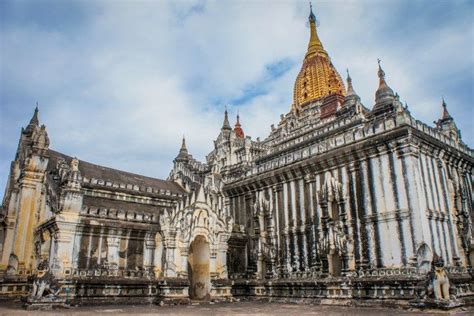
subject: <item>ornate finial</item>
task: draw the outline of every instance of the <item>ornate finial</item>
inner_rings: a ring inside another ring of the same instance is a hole
[[[183,133],[182,143],[181,150],[187,150],[186,145],[185,136]]]
[[[379,70],[378,68],[379,86],[376,92],[376,103],[395,100],[395,95],[393,91],[387,84],[385,80],[385,73],[382,68],[381,65],[381,61],[379,58],[377,59]]]
[[[38,106],[38,102],[36,102],[36,105],[33,116],[32,117],[29,124],[32,125],[39,125],[38,113],[39,111]]]
[[[356,95],[356,94],[353,88],[352,81],[352,77],[351,79],[349,71],[350,70],[346,69],[347,75],[347,96]]]
[[[71,161],[70,166],[72,171],[78,171],[79,169],[79,159],[78,161],[77,157],[74,157]]]
[[[232,129],[229,122],[228,118],[227,105],[225,107],[225,115],[223,124],[222,129],[229,130],[231,130]]]
[[[244,133],[242,128],[241,128],[239,112],[237,112],[237,120],[234,129],[235,135],[240,138],[244,138]]]
[[[445,101],[444,96],[442,98],[442,102],[443,112],[442,117],[443,121],[445,119],[450,119],[452,118],[447,109],[447,105]]]
[[[315,22],[316,20],[316,18],[314,14],[312,9],[312,5],[311,1],[309,1],[310,9],[309,21],[311,22]]]
[[[177,155],[176,159],[181,161],[189,159],[188,158],[188,153],[186,145],[185,137],[183,133],[182,143],[181,148],[180,148],[178,156]]]
[[[377,59],[378,63],[379,71],[378,69],[379,84],[379,88],[384,85],[386,85],[385,78],[385,73],[382,68],[381,65],[381,61],[379,58]]]
[[[310,55],[311,54],[318,53],[324,55],[324,56],[328,56],[326,51],[325,51],[317,33],[316,28],[318,21],[317,21],[312,9],[312,5],[310,2],[310,13],[309,17],[310,31],[310,40],[308,46],[308,50],[306,54],[306,56]]]

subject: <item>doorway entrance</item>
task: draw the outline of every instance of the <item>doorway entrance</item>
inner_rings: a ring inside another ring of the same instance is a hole
[[[209,244],[204,236],[200,235],[197,235],[191,244],[189,249],[188,262],[188,275],[190,283],[189,295],[191,299],[200,300],[206,300],[210,298],[210,291],[211,287],[210,276],[210,249]]]

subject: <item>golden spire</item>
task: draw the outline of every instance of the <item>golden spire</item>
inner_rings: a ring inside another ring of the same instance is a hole
[[[316,27],[317,21],[312,9],[312,5],[310,1],[310,14],[308,20],[309,18],[310,28],[310,39],[308,45],[308,50],[306,54],[305,58],[309,56],[310,55],[317,53],[321,54],[325,56],[328,56],[327,52],[325,51],[317,33]]]
[[[328,54],[323,47],[316,30],[317,21],[310,2],[310,13],[309,17],[310,31],[310,36],[307,53],[305,55],[302,67],[295,81],[293,102],[292,107],[292,111],[298,113],[301,108],[310,103],[332,94],[345,95],[345,89],[343,81],[339,74],[331,62]]]

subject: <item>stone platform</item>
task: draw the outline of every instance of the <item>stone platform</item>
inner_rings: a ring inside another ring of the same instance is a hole
[[[312,304],[279,303],[264,301],[240,301],[229,303],[215,303],[211,302],[203,303],[198,303],[194,302],[188,305],[165,306],[149,305],[108,305],[80,306],[68,310],[44,311],[30,311],[24,310],[19,302],[5,302],[0,305],[0,316],[7,315],[56,315],[60,314],[75,315],[149,315],[153,314],[166,315],[286,315],[368,315],[405,315],[430,314],[430,310],[421,310],[412,308],[406,309],[399,308],[327,306]],[[466,307],[447,312],[436,310],[438,311],[431,311],[437,315],[470,315],[474,314],[474,307]]]

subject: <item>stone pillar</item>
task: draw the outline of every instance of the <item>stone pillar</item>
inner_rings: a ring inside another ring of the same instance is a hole
[[[426,214],[426,200],[418,162],[419,155],[417,145],[409,143],[399,147],[398,154],[402,162],[402,166],[410,216],[413,248],[415,255],[418,248],[424,243],[431,245],[431,238],[429,224]],[[410,260],[411,264],[416,264],[416,257],[412,257]]]
[[[230,232],[228,236],[221,235],[221,239],[219,242],[219,247],[217,255],[217,266],[216,271],[218,275],[218,278],[223,279],[227,279],[228,277],[227,257],[228,245],[227,241],[230,236]]]
[[[285,252],[286,246],[284,236],[285,219],[284,218],[283,193],[283,183],[279,183],[274,186],[273,190],[274,196],[274,211],[276,220],[277,228],[276,232],[277,234],[277,245],[276,249],[278,269],[278,273],[283,273],[285,269],[286,264],[285,263]]]
[[[266,273],[266,277],[272,278],[276,275],[275,264],[275,254],[277,253],[275,248],[277,247],[276,243],[275,230],[275,217],[273,213],[273,208],[275,202],[273,196],[273,188],[267,188],[264,192],[268,193],[270,197],[269,205],[265,206],[265,215],[267,231],[267,235],[266,237],[268,245],[268,255],[269,257],[267,261],[268,265]]]
[[[291,261],[292,265],[292,271],[300,271],[300,255],[298,239],[298,233],[299,235],[298,227],[297,216],[296,195],[295,180],[291,180],[289,183],[290,201],[289,206],[290,210],[289,215],[290,231],[289,229],[290,237],[290,248],[292,255]]]
[[[6,226],[3,243],[3,247],[1,255],[0,268],[0,278],[8,266],[10,254],[12,254],[14,244],[15,230],[15,225],[16,219],[12,216],[7,216],[5,220]]]
[[[358,207],[359,203],[357,185],[357,176],[359,168],[358,163],[353,162],[348,166],[349,190],[349,199],[351,214],[352,233],[354,244],[355,268],[357,269],[361,266],[362,250],[360,231],[360,217],[359,219],[360,210]]]
[[[375,247],[373,235],[373,224],[369,219],[372,214],[372,200],[370,192],[370,188],[368,174],[368,161],[364,160],[360,164],[359,176],[361,189],[361,206],[363,210],[361,217],[361,233],[363,237],[362,244],[364,246],[364,255],[363,260],[361,266],[364,268],[371,268],[376,259],[375,251]]]
[[[188,271],[189,265],[188,266],[189,255],[189,251],[191,244],[190,244],[183,247],[179,248],[179,252],[181,264],[181,270],[183,273],[184,271],[186,276],[189,276],[189,272],[191,271]]]
[[[217,260],[218,250],[217,250],[215,245],[210,245],[210,257],[209,272],[210,270],[211,279],[216,279],[219,277],[219,273],[217,271]]]
[[[55,232],[54,236],[55,246],[55,255],[52,259],[51,257],[50,260],[51,269],[55,276],[59,278],[62,278],[72,273],[72,260],[73,256],[74,244],[75,226],[71,226],[61,223],[63,224],[58,225],[59,229]]]
[[[324,240],[324,236],[328,236],[328,223],[329,219],[328,210],[328,205],[327,200],[323,194],[319,194],[319,203],[321,210],[321,228],[319,238],[320,242]],[[327,254],[327,249],[322,249],[321,246],[319,250],[318,248],[321,264],[321,272],[324,277],[329,273],[329,264]]]
[[[164,273],[164,277],[177,277],[177,268],[175,260],[176,246],[176,231],[169,231],[165,236],[163,246],[164,246],[165,260]]]
[[[144,270],[150,272],[152,272],[154,267],[153,263],[153,256],[156,245],[155,244],[154,232],[150,232],[145,235],[144,242],[143,264]]]
[[[32,260],[35,256],[34,251],[34,236],[36,227],[38,223],[42,196],[41,192],[43,188],[43,184],[45,172],[48,162],[48,158],[43,155],[38,155],[34,154],[25,159],[25,164],[23,172],[20,178],[17,209],[15,228],[13,240],[13,249],[12,254],[18,258],[19,265],[17,270],[31,270],[36,268]]]
[[[110,235],[108,236],[106,241],[107,243],[107,256],[108,268],[112,270],[117,270],[119,267],[119,254],[120,236],[115,235],[115,231],[109,231]]]
[[[64,185],[61,190],[61,197],[59,203],[59,212],[55,218],[57,229],[55,233],[57,237],[56,242],[56,264],[60,266],[57,273],[57,277],[63,277],[65,272],[72,270],[72,263],[74,260],[74,250],[75,234],[77,227],[80,212],[82,208],[83,196],[81,189],[81,183],[82,179],[78,168],[79,162],[75,157],[71,162]]]
[[[314,266],[315,256],[315,251],[314,247],[316,242],[313,228],[314,226],[315,216],[313,200],[313,191],[312,184],[314,180],[312,173],[307,173],[304,178],[305,184],[305,198],[306,214],[305,229],[306,243],[307,261],[306,263],[307,269]]]
[[[247,215],[247,219],[248,217],[247,223],[250,223],[250,227],[248,227],[248,237],[247,235],[248,241],[247,243],[248,247],[248,257],[247,270],[247,274],[254,277],[257,271],[258,249],[257,250],[258,244],[258,236],[255,235],[255,230],[256,222],[255,224],[254,214],[252,214],[253,208],[254,202],[253,198],[254,192],[250,192],[245,195],[245,208]]]
[[[155,278],[160,278],[162,275],[163,268],[162,264],[163,254],[163,243],[161,234],[158,231],[155,236],[155,246],[153,258],[153,263]]]
[[[409,223],[405,214],[408,207],[403,179],[403,174],[401,161],[396,154],[396,144],[390,144],[388,155],[389,159],[392,190],[395,201],[395,205],[397,212],[396,217],[398,225],[398,231],[400,243],[400,248],[401,262],[404,267],[408,264],[407,258],[413,256],[413,250],[412,245],[409,241],[411,240],[411,233],[409,229]]]

